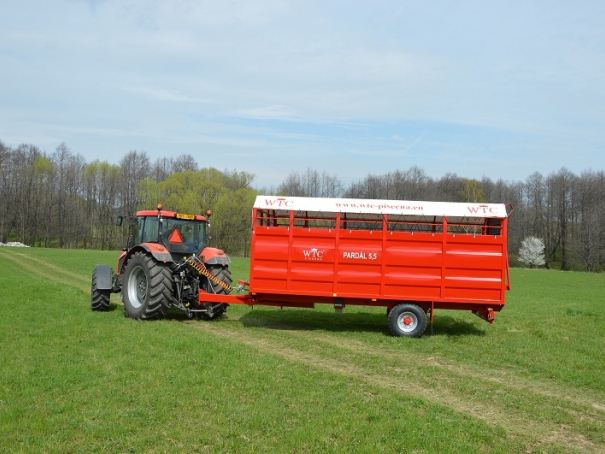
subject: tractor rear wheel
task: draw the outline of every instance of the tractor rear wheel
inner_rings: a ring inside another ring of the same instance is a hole
[[[414,304],[404,303],[398,305],[391,309],[388,315],[388,326],[391,333],[395,336],[404,336],[417,338],[422,336],[427,326],[427,316],[423,309]]]
[[[228,304],[220,303],[203,303],[201,306],[209,312],[202,312],[198,313],[200,319],[209,320],[221,317],[227,311]],[[207,266],[208,271],[214,275],[217,279],[230,286],[232,282],[231,273],[227,266],[215,266]],[[218,284],[212,282],[208,279],[203,289],[208,293],[219,294],[229,294],[230,292]]]
[[[134,319],[151,319],[160,317],[166,314],[172,298],[173,282],[172,273],[166,265],[159,263],[149,256],[142,252],[136,252],[128,261],[125,268],[123,278],[122,296],[126,313],[130,317]]]
[[[91,311],[110,311],[110,290],[102,290],[98,288],[98,284],[99,276],[98,278],[97,268],[94,268],[92,276],[91,301]]]

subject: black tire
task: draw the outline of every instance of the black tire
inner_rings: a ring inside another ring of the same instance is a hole
[[[228,304],[220,303],[203,303],[201,306],[209,312],[202,312],[198,313],[200,319],[207,320],[215,319],[220,317],[227,311]],[[227,266],[215,266],[207,266],[208,271],[221,281],[230,286],[232,282],[231,273]],[[207,279],[206,283],[204,285],[204,289],[207,293],[222,294],[227,294],[231,293],[221,286]]]
[[[167,266],[156,261],[151,257],[142,252],[136,252],[128,261],[125,268],[122,283],[122,297],[126,313],[130,317],[138,320],[159,318],[166,314],[172,300],[173,280],[171,271]]]
[[[110,311],[110,290],[102,290],[97,288],[98,283],[98,279],[97,268],[94,268],[92,276],[91,299],[91,311]]]
[[[417,338],[421,337],[425,330],[427,325],[427,316],[423,309],[414,304],[403,303],[396,306],[389,312],[388,319],[388,326],[392,335],[397,336],[403,336]]]

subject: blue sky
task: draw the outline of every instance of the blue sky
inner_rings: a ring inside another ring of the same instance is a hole
[[[308,168],[336,175],[345,183],[415,165],[436,179],[449,172],[470,178],[523,180],[536,170],[546,175],[564,166],[576,173],[605,169],[605,1],[524,1],[314,1],[264,0],[246,1],[40,0],[33,2],[2,0],[0,7],[0,140],[10,147],[29,142],[50,153],[62,142],[91,162],[97,158],[116,164],[129,150],[145,150],[151,159],[191,153],[200,165],[255,173],[254,187],[275,187],[291,172],[304,172]]]

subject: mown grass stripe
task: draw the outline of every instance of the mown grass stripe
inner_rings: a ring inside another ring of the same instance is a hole
[[[90,292],[91,286],[91,277],[87,286],[84,277],[72,274],[46,261],[21,253],[15,253],[9,250],[13,248],[0,248],[0,257],[4,260],[10,261],[14,265],[25,271],[45,278],[51,281],[74,287],[85,292]]]

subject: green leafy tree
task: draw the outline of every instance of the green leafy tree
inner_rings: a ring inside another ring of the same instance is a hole
[[[240,188],[235,191],[230,191],[222,194],[216,204],[212,220],[213,244],[238,255],[248,256],[250,247],[251,225],[251,214],[256,192],[248,188]]]
[[[460,192],[461,201],[465,202],[474,203],[482,203],[486,202],[484,193],[481,187],[481,183],[478,180],[462,178],[460,182],[461,187]]]

